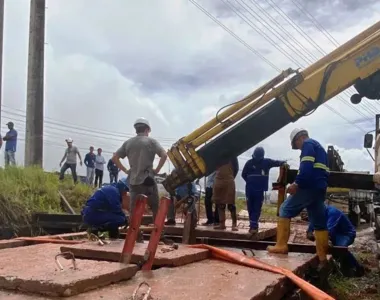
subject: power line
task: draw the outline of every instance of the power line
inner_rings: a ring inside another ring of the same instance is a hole
[[[232,9],[236,15],[237,15],[247,24],[253,29],[256,31],[262,32],[262,30],[260,29],[254,24],[246,18],[245,17],[243,18],[241,14],[228,2],[224,1],[226,0],[221,0],[227,8],[232,8]],[[326,108],[333,112],[343,119],[350,123],[355,127],[363,132],[365,132],[366,131],[345,117],[337,111],[327,104],[325,104]],[[291,55],[274,43],[272,39],[265,34],[262,34],[262,36],[278,50],[287,57],[291,57]],[[292,58],[292,62],[294,60],[297,65],[297,66],[302,67],[303,66],[299,62]],[[240,5],[244,10],[244,8],[240,3]],[[204,7],[203,10],[205,10]]]
[[[114,131],[109,131],[102,129],[94,127],[90,127],[76,124],[68,124],[67,122],[47,117],[44,117],[44,122],[48,124],[65,127],[67,129],[71,129],[84,131],[87,133],[91,132],[96,134],[103,133],[108,135],[112,137],[116,137],[124,139],[130,137],[134,137],[136,133],[125,133]],[[2,104],[2,109],[6,111],[9,110],[8,113],[21,116],[22,117],[26,117],[26,111],[24,110],[14,108],[3,105]],[[157,137],[156,136],[157,139],[175,142],[177,140],[173,138]],[[12,112],[12,110],[19,112],[19,113]]]
[[[189,0],[190,2],[200,10],[207,16],[223,29],[233,37],[237,40],[249,50],[261,59],[278,72],[281,72],[281,69],[276,66],[255,49],[252,47],[238,36],[226,26],[211,14],[198,3],[197,2],[193,0]]]
[[[271,28],[272,29],[268,30],[278,37],[280,35],[278,31],[269,24],[264,17],[256,13],[250,6],[245,3],[245,7],[237,0],[237,3],[246,11],[257,20],[266,28],[267,28],[268,23]],[[275,44],[272,39],[268,40],[267,35],[263,35],[265,39],[271,43],[275,48],[288,57],[292,57],[292,61],[296,63],[297,66],[301,68],[305,68],[305,65],[304,65],[294,58],[293,58],[291,53],[287,53],[285,50],[280,48],[279,45]],[[262,29],[260,29],[254,24],[251,21],[244,18],[242,16],[236,9],[227,3],[223,0],[221,0],[224,4],[230,8],[247,24],[252,28],[263,32]],[[336,97],[347,106],[354,110],[358,113],[364,117],[366,116],[356,108],[349,104],[341,98],[341,94]],[[299,56],[305,58],[301,51],[298,51],[293,45],[289,44],[288,47],[290,49]],[[270,18],[272,17],[264,10],[261,11],[265,14]],[[286,39],[281,37],[280,40],[286,43]],[[309,64],[313,62],[312,60],[308,60]],[[281,26],[280,28],[281,32],[283,29]],[[256,2],[251,0],[252,3]],[[257,3],[257,6],[261,7]],[[248,7],[250,11],[247,10]],[[251,14],[254,13],[255,15]],[[329,105],[326,106],[330,107]]]
[[[340,47],[340,44],[324,27],[307,9],[296,0],[291,0],[293,3],[303,15],[306,15],[312,22],[317,29],[336,47]],[[372,113],[376,114],[376,108],[371,104],[373,103],[363,102],[362,105]],[[353,88],[349,88],[344,92],[350,96],[350,90]]]
[[[74,134],[76,133],[103,139],[108,139],[113,138],[112,139],[120,142],[124,142],[128,138],[134,137],[136,135],[131,133],[122,135],[123,134],[113,133],[108,131],[100,130],[88,127],[82,127],[79,125],[72,125],[55,121],[45,120],[44,122],[49,126],[47,127],[53,129],[51,130],[63,131],[67,134],[68,130],[70,133],[68,134]],[[11,118],[18,117],[25,118],[25,114],[14,112],[4,107],[3,112],[8,114],[12,116]],[[177,141],[175,139],[155,137],[157,140],[168,143]],[[24,122],[26,120],[22,119],[22,120],[18,119],[18,121]],[[16,111],[21,111],[20,109]]]

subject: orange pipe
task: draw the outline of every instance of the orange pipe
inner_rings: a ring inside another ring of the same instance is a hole
[[[21,240],[29,242],[44,243],[64,244],[79,244],[85,242],[82,240],[83,241],[73,240],[63,240],[51,238],[35,237],[19,237],[14,239],[19,240]]]
[[[296,275],[291,271],[286,269],[268,264],[260,261],[255,258],[249,258],[241,254],[222,249],[208,245],[202,244],[195,245],[190,245],[187,247],[206,249],[210,250],[211,254],[215,258],[233,263],[238,264],[271,272],[286,276],[295,284],[313,299],[318,300],[335,300],[335,299],[306,281]]]

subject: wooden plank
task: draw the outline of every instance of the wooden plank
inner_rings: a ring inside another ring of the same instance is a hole
[[[60,195],[61,201],[64,207],[65,211],[73,215],[77,214],[76,213],[67,200],[61,191],[58,191],[59,195]]]

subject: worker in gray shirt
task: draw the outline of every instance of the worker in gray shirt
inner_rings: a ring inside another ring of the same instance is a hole
[[[68,147],[66,148],[65,153],[59,165],[61,167],[59,180],[63,180],[64,179],[64,175],[69,167],[72,173],[73,180],[76,185],[77,182],[77,175],[76,171],[77,159],[77,154],[80,160],[80,164],[82,167],[82,160],[81,156],[77,147],[73,145],[73,140],[69,137],[66,141]],[[63,164],[64,160],[66,162]]]
[[[134,137],[129,139],[117,150],[112,159],[119,169],[128,174],[128,178],[130,187],[130,212],[133,212],[137,194],[143,194],[148,196],[148,204],[152,210],[154,220],[158,210],[159,198],[157,184],[155,180],[155,175],[158,174],[166,161],[167,157],[166,151],[164,149],[159,143],[158,141],[150,137],[151,127],[148,120],[144,118],[139,118],[135,121],[134,126],[137,135]],[[126,158],[127,156],[131,170],[127,170],[120,160]],[[160,156],[160,160],[155,170],[153,167],[154,160],[156,155]]]

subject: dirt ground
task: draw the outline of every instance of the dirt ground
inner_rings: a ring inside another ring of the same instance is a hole
[[[337,273],[331,274],[328,281],[330,286],[330,288],[326,291],[337,300],[380,300],[380,276],[379,261],[377,258],[377,245],[374,234],[374,229],[362,225],[357,231],[357,237],[354,244],[350,248],[358,260],[362,263],[366,270],[365,275],[359,278],[346,278]],[[290,242],[297,243],[301,243],[314,244],[306,239],[306,235],[307,223],[303,224],[292,224]]]
[[[374,229],[367,227],[369,226],[364,226],[357,231],[357,237],[353,246],[352,250],[358,260],[362,263],[366,270],[365,275],[360,278],[345,278],[337,274],[331,275],[329,282],[331,286],[331,290],[330,293],[338,300],[380,300],[380,277],[379,260],[377,257],[377,245],[374,234]]]

